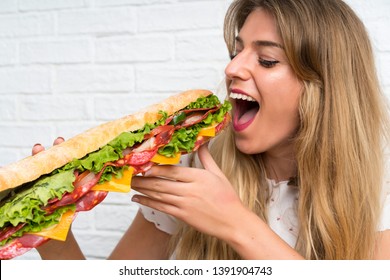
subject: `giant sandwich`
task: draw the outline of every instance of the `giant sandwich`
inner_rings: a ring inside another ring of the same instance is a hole
[[[11,259],[41,245],[50,239],[65,240],[70,226],[77,212],[90,210],[104,200],[109,191],[129,192],[132,176],[146,171],[156,164],[175,164],[179,162],[181,154],[193,152],[201,145],[224,129],[230,120],[228,112],[232,106],[226,101],[222,104],[215,95],[206,90],[191,90],[170,97],[159,103],[148,107],[134,114],[97,126],[45,151],[0,168],[0,259]]]

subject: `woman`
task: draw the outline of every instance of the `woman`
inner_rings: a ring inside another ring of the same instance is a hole
[[[132,200],[144,206],[112,254],[110,258],[167,258],[173,253],[177,259],[363,259],[390,258],[390,223],[384,221],[381,205],[384,167],[383,146],[387,139],[388,123],[384,99],[381,95],[375,71],[370,43],[363,24],[346,4],[338,0],[239,0],[233,2],[227,13],[225,21],[225,39],[232,59],[225,71],[229,97],[233,105],[233,126],[213,143],[210,154],[206,146],[200,149],[198,155],[204,169],[173,166],[155,166],[143,177],[133,177],[132,187],[143,195],[135,195]],[[50,242],[39,249],[43,258],[50,257],[54,249],[64,253],[64,257],[83,257],[71,235],[67,243],[60,245]],[[171,220],[171,216],[182,222],[180,226]],[[150,208],[169,214],[163,214]]]

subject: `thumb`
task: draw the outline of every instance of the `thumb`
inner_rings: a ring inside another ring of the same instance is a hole
[[[208,146],[207,144],[203,144],[198,150],[198,155],[199,159],[203,166],[206,170],[210,171],[218,176],[224,176],[223,172],[221,171],[219,167],[214,160],[208,148]]]

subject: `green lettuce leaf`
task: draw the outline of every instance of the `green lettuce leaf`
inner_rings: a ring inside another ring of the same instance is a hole
[[[28,221],[26,225],[18,231],[16,232],[6,239],[0,242],[0,246],[2,246],[14,238],[20,237],[25,233],[34,232],[38,232],[42,231],[42,230],[58,224],[62,215],[69,210],[71,210],[75,211],[76,208],[74,204],[66,206],[62,207],[61,207],[55,210],[52,214],[48,215],[41,215],[35,219],[33,220]]]
[[[49,200],[55,198],[61,199],[65,192],[72,192],[74,188],[73,183],[75,179],[75,175],[73,174],[73,170],[69,170],[63,172],[52,175],[53,176],[44,177],[35,182],[31,187],[24,189],[17,193],[10,199],[0,206],[0,227],[2,227],[9,224],[15,226],[20,223],[33,222],[39,224],[44,219],[45,211],[41,209],[42,206],[46,206]]]
[[[190,103],[185,109],[189,109],[208,108],[212,108],[220,104],[220,102],[217,96],[215,95],[208,95],[210,96],[202,97],[199,98],[195,101]]]

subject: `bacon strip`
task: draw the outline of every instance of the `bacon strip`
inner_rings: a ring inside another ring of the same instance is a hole
[[[155,128],[148,134],[145,135],[143,140],[146,140],[152,137],[162,133],[165,132],[175,130],[175,127],[172,125],[164,124],[166,125],[162,125]]]
[[[141,152],[131,153],[125,157],[125,161],[128,165],[135,166],[143,165],[151,160],[153,157],[157,152],[157,148],[153,148],[155,149],[143,151]]]
[[[181,123],[181,125],[176,125],[176,129],[185,128],[189,127],[201,122],[208,117],[208,115],[213,113],[220,109],[221,105],[220,105],[208,110],[204,113],[201,112],[203,111],[195,111],[195,109],[187,110],[185,110],[183,111],[187,114],[190,112],[196,112],[191,114]]]
[[[197,112],[202,112],[210,110],[214,110],[216,108],[220,108],[221,106],[221,105],[210,108],[200,108],[188,109],[179,111],[175,114],[166,119],[165,123],[166,125],[170,123],[173,119],[175,116],[179,115],[184,112],[186,115]]]
[[[20,223],[16,226],[9,226],[3,229],[0,233],[0,242],[8,238],[18,231],[26,225],[26,223]]]
[[[145,164],[149,162],[157,152],[158,148],[159,148],[169,143],[175,130],[175,127],[170,125],[164,125],[153,130],[148,136],[149,137],[146,141],[152,143],[152,147],[145,145],[141,145],[135,148],[133,152],[128,153],[124,158],[124,162],[128,165],[135,166],[140,166]],[[145,146],[145,150],[141,149]]]

